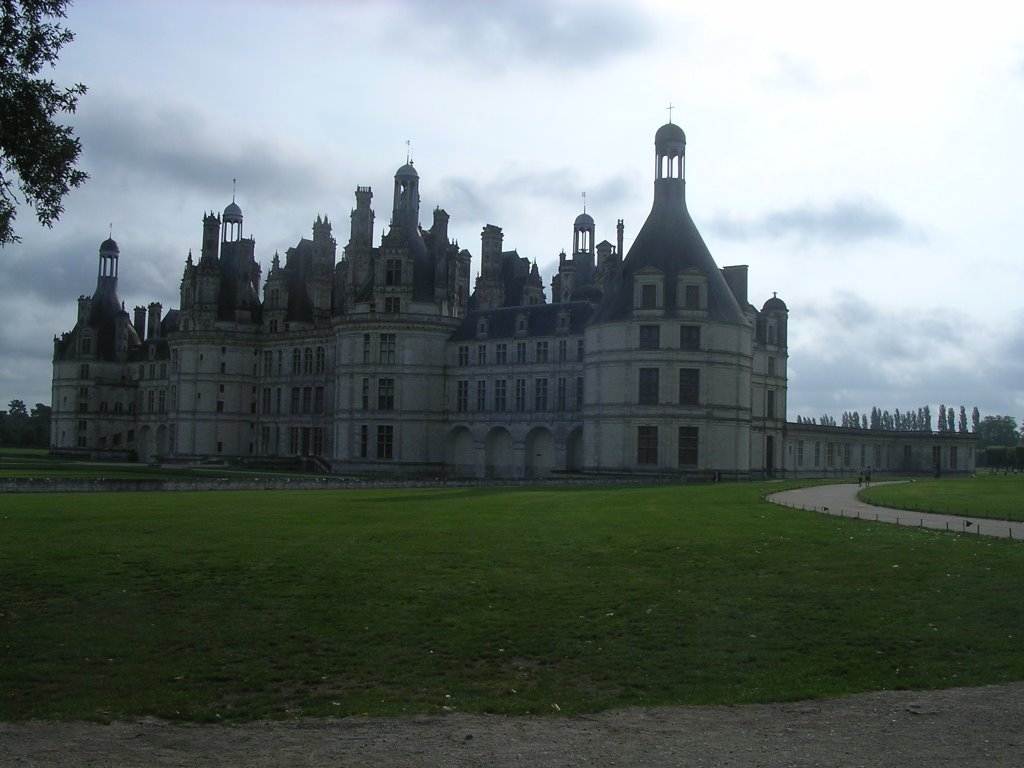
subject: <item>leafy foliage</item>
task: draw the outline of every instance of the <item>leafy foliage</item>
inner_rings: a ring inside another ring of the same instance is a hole
[[[18,399],[10,400],[7,411],[0,411],[0,445],[20,447],[48,447],[51,407],[38,402],[29,413],[24,401]]]
[[[87,91],[81,83],[64,89],[40,74],[46,65],[54,66],[61,48],[73,39],[74,34],[53,19],[63,19],[69,0],[0,0],[0,246],[19,241],[13,227],[17,205],[23,202],[33,207],[39,223],[50,228],[63,211],[63,199],[71,188],[80,186],[87,178],[87,174],[75,168],[82,147],[70,127],[57,124],[54,120],[58,114],[75,112],[78,97]],[[17,186],[23,199],[14,192]]]

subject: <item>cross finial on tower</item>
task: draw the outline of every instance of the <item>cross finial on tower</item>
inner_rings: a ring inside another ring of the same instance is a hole
[[[112,238],[112,223],[113,222],[109,223],[108,236],[108,238]]]
[[[407,155],[406,162],[408,165],[411,161],[411,140],[406,139],[406,143],[407,147]]]
[[[237,179],[233,177],[233,186],[232,201],[234,204],[235,200],[236,192]]]
[[[583,212],[586,213],[586,191],[582,192],[583,206]]]
[[[667,109],[669,113],[669,122],[671,125],[672,121],[672,111],[674,107],[671,102],[670,102],[667,108]]]

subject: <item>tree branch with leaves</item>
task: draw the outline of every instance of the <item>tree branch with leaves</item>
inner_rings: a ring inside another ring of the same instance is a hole
[[[63,211],[63,199],[71,189],[81,185],[89,176],[75,167],[81,152],[81,146],[71,127],[57,124],[57,115],[74,113],[78,98],[87,91],[82,83],[65,88],[40,75],[46,66],[55,67],[60,49],[75,38],[73,33],[60,24],[70,0],[0,0],[0,246],[20,241],[13,227],[18,205],[26,204],[34,209],[38,222],[50,228]]]

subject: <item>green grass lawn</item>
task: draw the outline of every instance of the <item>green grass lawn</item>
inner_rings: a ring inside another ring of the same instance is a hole
[[[861,491],[859,496],[862,500],[872,504],[900,509],[1019,521],[1024,520],[1024,475],[989,474],[982,471],[975,477],[964,477],[917,480],[910,482],[877,486]]]
[[[833,518],[769,505],[757,483],[713,486],[545,490],[471,489],[144,494],[12,495],[0,496],[0,719],[59,718],[113,719],[151,715],[187,722],[297,716],[441,712],[570,713],[633,705],[728,703],[802,699],[878,689],[943,687],[1024,680],[1024,599],[1024,547],[1017,543]]]

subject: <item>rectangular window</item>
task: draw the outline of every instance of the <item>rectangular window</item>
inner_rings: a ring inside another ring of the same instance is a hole
[[[949,470],[958,470],[958,452],[956,446],[951,446],[949,449]]]
[[[380,378],[378,381],[378,398],[377,409],[381,411],[389,411],[394,409],[395,389],[395,378]]]
[[[487,364],[487,344],[479,344],[477,348],[477,365],[483,366]]]
[[[637,429],[637,463],[641,465],[656,465],[658,462],[658,428],[655,426],[639,426]]]
[[[639,373],[638,399],[639,405],[654,405],[658,404],[659,398],[659,368],[640,368]]]
[[[167,375],[167,363],[160,363],[160,378],[165,379]]]
[[[80,364],[80,378],[85,379],[89,378],[89,364]]]
[[[158,393],[158,413],[166,413],[166,390],[162,389]]]
[[[646,284],[641,286],[641,309],[655,309],[657,306],[657,286],[652,284]]]
[[[371,334],[363,334],[363,363],[366,364],[370,363],[371,349]]]
[[[495,346],[495,362],[499,364],[506,364],[508,360],[508,347],[507,343],[497,343]]]
[[[770,355],[767,359],[767,376],[776,376],[776,358]]]
[[[534,385],[535,393],[535,411],[543,412],[548,410],[548,388],[549,384],[547,378],[535,379]]]
[[[385,313],[392,314],[398,314],[400,311],[400,298],[398,297],[386,296],[384,300],[383,308]]]
[[[660,326],[656,325],[641,325],[639,328],[639,349],[658,349],[660,346]]]
[[[483,380],[478,380],[476,384],[476,409],[478,412],[482,412],[486,410],[486,400],[487,382]]]
[[[843,445],[843,466],[848,468],[851,464],[851,446],[848,442]]]
[[[698,461],[698,452],[699,428],[695,427],[679,427],[678,434],[678,462],[680,467],[692,467],[697,465]]]
[[[276,388],[275,403],[275,413],[282,413],[282,390],[281,386]]]
[[[874,457],[874,466],[879,467],[881,466],[881,446],[875,445],[873,449]]]
[[[363,410],[368,410],[370,406],[369,402],[370,392],[370,379],[367,377],[362,378],[361,391],[361,402]]]
[[[223,400],[218,400],[216,404],[216,411],[219,413],[224,412],[224,405],[225,405]]]
[[[567,408],[567,379],[564,377],[560,377],[557,381],[557,393],[556,410],[561,411],[565,411]]]
[[[526,342],[517,342],[516,347],[516,364],[525,364],[527,360],[526,352],[527,348],[526,346]]]
[[[576,377],[575,400],[575,410],[583,410],[584,386],[584,380],[582,376]]]
[[[368,458],[369,425],[360,425],[359,452],[359,456],[362,458]]]
[[[559,340],[558,353],[558,362],[566,362],[568,358],[567,347],[567,340],[563,339]]]
[[[699,399],[700,381],[700,373],[699,369],[679,369],[679,403],[682,405],[698,405],[700,401]]]
[[[314,455],[323,455],[323,429],[318,427],[313,429],[313,442],[312,451]]]
[[[393,459],[394,426],[388,425],[379,425],[377,428],[377,440],[376,459]]]
[[[271,351],[265,351],[263,354],[263,375],[268,376],[272,374],[272,370],[273,357]]]
[[[149,390],[147,394],[147,413],[153,413],[154,409],[154,400],[155,394],[153,390]],[[217,410],[223,410],[222,407]]]
[[[460,345],[458,348],[458,366],[465,367],[469,365],[469,345]]]
[[[283,350],[277,350],[276,357],[276,371],[277,375],[281,375],[283,368]]]
[[[494,403],[494,410],[500,412],[507,410],[507,380],[501,379],[495,380]]]
[[[295,415],[300,414],[300,389],[297,387],[291,387],[291,407],[289,413]]]
[[[535,362],[540,363],[545,363],[548,361],[549,343],[548,341],[537,341],[535,344]]]
[[[941,446],[932,446],[932,467],[938,470],[941,466]]]
[[[577,340],[577,360],[581,362],[583,361],[585,348],[584,347],[584,341],[582,338]]]
[[[323,414],[325,402],[325,391],[323,386],[319,386],[315,388],[314,405],[314,412],[317,414]]]
[[[401,284],[401,268],[402,264],[400,259],[391,258],[386,260],[385,265],[385,286],[397,286]]]
[[[820,442],[816,441],[814,451],[814,465],[816,468],[820,466],[820,455],[821,451],[820,450],[821,445]]]
[[[700,326],[690,325],[682,325],[680,328],[680,349],[689,350],[700,350]]]
[[[830,442],[826,444],[826,466],[830,468],[835,465],[834,444]]]
[[[766,393],[766,414],[767,418],[775,418],[775,390],[768,390]]]
[[[526,379],[516,379],[515,384],[515,411],[520,412],[526,410]]]
[[[302,395],[302,414],[310,414],[312,410],[312,387],[304,387]]]
[[[700,287],[697,285],[684,285],[684,309],[689,310],[696,310],[700,309]]]
[[[292,352],[292,375],[301,375],[301,354],[299,349],[295,348]]]
[[[460,412],[464,412],[468,411],[469,397],[469,380],[460,380],[456,382],[457,386],[456,409]]]
[[[289,430],[289,453],[292,455],[299,455],[300,437],[300,430],[296,427],[291,427]]]
[[[798,467],[803,467],[804,461],[804,441],[800,440],[801,441],[797,441],[797,456],[796,461]]]
[[[381,333],[379,339],[379,363],[384,364],[394,364],[396,357],[396,335],[393,333]]]

